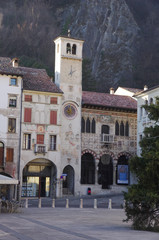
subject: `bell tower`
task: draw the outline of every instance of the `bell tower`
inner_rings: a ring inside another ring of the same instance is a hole
[[[82,58],[83,40],[78,39],[70,37],[70,31],[67,37],[60,36],[54,40],[55,44],[55,81],[56,85],[60,87],[64,94],[63,93],[61,112],[61,170],[61,174],[66,174],[66,185],[69,192],[73,194],[79,191],[80,185],[81,163],[81,112],[82,90]]]

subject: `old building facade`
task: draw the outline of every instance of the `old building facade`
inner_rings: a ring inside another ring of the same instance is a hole
[[[111,94],[106,93],[88,92],[82,92],[82,54],[83,40],[67,37],[59,37],[55,39],[55,83],[52,82],[45,70],[28,68],[18,66],[18,58],[15,65],[8,59],[6,65],[0,64],[0,74],[7,73],[4,85],[14,76],[20,82],[18,92],[13,94],[10,90],[10,94],[16,95],[18,102],[16,111],[11,109],[11,114],[13,117],[17,116],[18,126],[16,133],[20,142],[14,143],[16,146],[13,150],[18,152],[13,162],[17,166],[14,176],[13,171],[9,171],[9,167],[1,169],[1,172],[8,173],[11,177],[15,177],[20,183],[20,194],[24,197],[58,197],[68,194],[87,194],[88,188],[91,188],[93,194],[104,193],[109,190],[112,191],[122,191],[123,187],[131,183],[131,175],[129,169],[129,158],[136,154],[137,115],[136,112],[137,108],[136,101],[132,96],[133,89],[125,89],[115,92],[111,88]],[[4,125],[7,120],[2,119],[4,111],[7,111],[9,118],[8,101],[8,88],[5,94],[6,94],[4,101],[7,104],[0,107],[0,117]],[[5,148],[3,139],[12,139],[13,132],[10,137],[5,125],[4,132],[4,136],[0,135],[0,140],[1,146]],[[4,164],[6,161],[6,150],[4,150]],[[4,57],[1,61],[4,63]]]

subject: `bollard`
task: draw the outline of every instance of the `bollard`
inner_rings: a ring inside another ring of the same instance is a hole
[[[97,199],[94,199],[94,209],[97,209]]]
[[[55,208],[55,199],[52,199],[52,208]]]
[[[66,208],[69,208],[69,199],[66,199]]]
[[[83,208],[83,199],[80,199],[80,208]]]
[[[26,198],[25,204],[25,208],[28,208],[28,199]]]
[[[123,202],[123,209],[125,209],[126,203],[125,199]]]
[[[110,199],[109,198],[108,209],[112,209],[112,200]]]
[[[39,198],[38,207],[39,208],[41,208],[41,198]]]

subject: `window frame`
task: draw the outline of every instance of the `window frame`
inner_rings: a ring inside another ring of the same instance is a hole
[[[18,79],[15,77],[11,77],[10,80],[10,86],[18,86]],[[15,80],[15,83],[12,81]]]
[[[50,140],[49,145],[49,150],[52,151],[56,151],[57,149],[57,135],[50,135],[50,137],[49,142]],[[52,142],[52,140],[53,140],[53,141]]]
[[[32,121],[32,108],[24,108],[24,122],[27,123],[31,123]],[[30,115],[29,116],[29,114],[30,114]]]
[[[16,108],[17,106],[17,97],[15,96],[9,96],[8,103],[8,107],[11,108]],[[14,100],[15,100],[15,106],[14,104],[10,104],[10,100],[11,101]]]
[[[8,133],[16,133],[16,118],[8,118]],[[9,127],[11,127],[11,130],[9,130]],[[14,125],[14,126],[13,127],[13,125]],[[12,130],[12,128],[13,128],[13,129]]]
[[[23,136],[23,150],[31,150],[31,134],[29,133],[24,133]]]

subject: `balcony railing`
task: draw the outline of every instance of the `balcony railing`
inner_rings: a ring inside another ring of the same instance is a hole
[[[42,154],[46,153],[46,145],[42,144],[35,144],[34,147],[34,152],[37,153],[42,153]]]
[[[101,142],[104,143],[114,143],[114,135],[106,134],[101,134]]]

